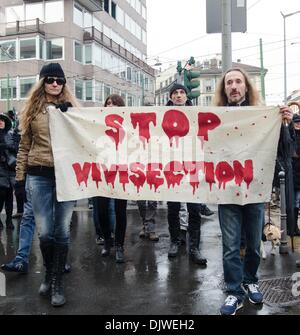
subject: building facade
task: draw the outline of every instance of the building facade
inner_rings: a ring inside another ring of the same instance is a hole
[[[200,86],[196,89],[200,91],[200,96],[192,101],[194,105],[209,106],[213,104],[213,99],[215,92],[216,86],[222,75],[222,65],[220,60],[214,58],[201,63],[197,62],[193,70],[200,72],[200,77],[196,79],[200,80]],[[156,74],[156,82],[155,97],[156,105],[165,105],[169,99],[169,88],[176,82],[184,80],[178,77],[176,65],[170,67],[166,70]],[[232,67],[239,67],[247,71],[247,72],[261,94],[261,68],[240,63],[236,63],[232,62]],[[264,73],[266,73],[267,69],[264,69]]]
[[[0,7],[0,71],[0,110],[4,112],[14,107],[17,111],[21,109],[30,89],[38,79],[38,75],[42,66],[49,62],[59,62],[63,67],[69,85],[83,106],[100,106],[109,94],[116,93],[121,95],[129,106],[148,104],[154,104],[154,69],[145,63],[147,51],[147,35],[146,0],[13,0],[1,0]]]

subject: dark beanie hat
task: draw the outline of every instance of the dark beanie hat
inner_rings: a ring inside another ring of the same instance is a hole
[[[300,116],[297,112],[297,114],[294,114],[293,117],[293,121],[296,122],[300,122]]]
[[[47,77],[61,77],[65,78],[65,75],[61,66],[59,63],[50,63],[43,66],[40,72],[40,79]]]
[[[174,84],[171,88],[169,94],[170,92],[170,98],[172,95],[172,93],[178,89],[180,89],[184,90],[186,94],[188,94],[187,89],[186,87],[180,84]]]

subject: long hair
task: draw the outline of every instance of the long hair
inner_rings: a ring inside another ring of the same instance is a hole
[[[244,77],[247,90],[246,95],[245,97],[249,104],[249,106],[255,106],[260,104],[259,92],[258,91],[252,82],[252,81],[249,76],[243,69],[239,68],[232,68],[225,72],[225,73],[222,77],[218,83],[216,90],[214,101],[214,105],[217,106],[226,106],[228,102],[228,99],[225,92],[225,77],[229,72],[236,71],[240,72]]]
[[[116,94],[111,94],[113,95],[109,95],[106,99],[104,103],[104,107],[107,107],[107,104],[108,100],[111,100],[113,104],[113,105],[121,107],[124,107],[125,105],[125,103],[123,99],[120,95]]]
[[[45,92],[44,87],[44,78],[42,78],[33,86],[28,95],[24,108],[20,114],[19,118],[20,120],[19,126],[21,134],[25,134],[28,130],[31,122],[37,115],[43,111],[48,102],[47,101]],[[65,84],[62,89],[61,93],[55,98],[55,103],[62,103],[68,101],[75,107],[79,107],[80,105],[76,99],[71,92],[67,84]]]

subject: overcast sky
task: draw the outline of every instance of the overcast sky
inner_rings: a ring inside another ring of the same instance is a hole
[[[221,34],[206,34],[206,0],[147,0],[148,14],[148,47],[149,63],[153,65],[157,56],[162,63],[164,68],[181,59],[188,59],[192,56],[201,61],[221,54]],[[242,63],[260,67],[259,38],[263,39],[264,61],[264,67],[268,69],[268,73],[266,77],[266,96],[267,104],[275,104],[283,102],[284,88],[283,63],[283,20],[280,11],[286,14],[300,10],[300,0],[247,0],[248,14],[247,18],[248,22],[246,33],[232,33],[232,56],[233,62],[240,58]],[[287,90],[288,96],[293,90],[300,89],[300,13],[286,19],[287,59]],[[290,43],[299,43],[293,45]]]

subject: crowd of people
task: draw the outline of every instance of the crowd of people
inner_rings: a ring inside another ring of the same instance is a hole
[[[66,301],[63,286],[63,274],[70,270],[67,261],[70,239],[70,224],[75,201],[58,202],[56,196],[56,183],[49,127],[49,112],[67,112],[69,107],[80,105],[69,89],[64,71],[59,63],[50,63],[42,67],[38,81],[29,94],[25,106],[18,119],[14,113],[0,114],[0,208],[6,207],[6,229],[13,229],[13,191],[15,190],[17,205],[16,217],[21,217],[18,252],[14,259],[1,266],[1,270],[22,273],[27,273],[31,246],[37,222],[41,252],[45,269],[45,277],[39,289],[39,295],[50,296],[52,306],[63,306]],[[259,289],[257,273],[260,262],[260,246],[264,221],[264,202],[246,205],[222,204],[218,206],[219,223],[222,235],[224,279],[228,295],[220,310],[220,314],[231,315],[241,308],[246,297],[254,304],[263,304],[263,296]],[[181,245],[186,242],[191,261],[203,267],[207,267],[207,259],[202,256],[199,248],[201,233],[201,214],[208,216],[215,214],[204,204],[172,202],[167,201],[167,219],[170,238],[168,257],[173,258],[177,256]],[[103,244],[101,255],[107,257],[115,245],[115,259],[117,263],[124,263],[125,259],[124,245],[126,233],[127,219],[126,212],[127,200],[115,199],[99,196],[92,198],[96,243]],[[289,107],[283,105],[280,109],[283,121],[278,150],[283,147],[282,143],[288,139],[291,150],[289,154],[294,180],[294,200],[289,235],[300,235],[297,223],[300,201],[300,115],[294,115]],[[247,73],[239,68],[232,68],[227,71],[220,80],[215,96],[215,105],[235,107],[250,106],[258,106],[260,102],[258,92]],[[137,201],[142,227],[139,237],[155,242],[159,240],[155,228],[157,201]],[[188,99],[188,88],[176,82],[170,89],[170,99],[166,106],[192,106],[192,101]],[[121,96],[114,94],[106,98],[104,107],[121,107],[126,105]],[[239,256],[242,238],[246,247],[244,259]],[[286,169],[289,163],[279,151],[281,165]],[[0,220],[0,230],[5,227]]]

